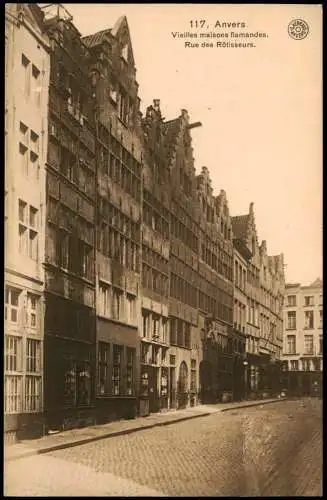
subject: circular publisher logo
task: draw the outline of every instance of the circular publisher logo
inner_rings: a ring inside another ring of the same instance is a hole
[[[307,37],[307,36],[309,32],[309,27],[306,21],[299,19],[295,19],[290,22],[288,26],[288,33],[290,37],[296,40],[301,40]]]

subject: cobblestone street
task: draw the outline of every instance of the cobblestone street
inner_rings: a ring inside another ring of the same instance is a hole
[[[246,496],[274,495],[279,496],[302,495],[309,496],[322,495],[322,405],[320,400],[308,399],[301,401],[291,401],[212,415],[171,425],[167,427],[149,429],[130,435],[115,437],[76,447],[13,461],[5,465],[5,494],[13,496],[32,495],[71,495],[94,496],[101,495],[150,496]]]

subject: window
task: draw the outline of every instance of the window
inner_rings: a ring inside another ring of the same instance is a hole
[[[120,390],[121,368],[121,361],[122,347],[117,345],[113,345],[113,359],[112,380],[112,394],[114,395],[118,395],[120,394]]]
[[[166,367],[162,367],[161,370],[161,388],[160,395],[163,396],[167,396],[168,394],[168,368]]]
[[[31,176],[33,175],[36,180],[38,177],[38,171],[39,163],[38,165],[39,155],[39,135],[32,130],[28,131],[28,127],[24,123],[20,122],[19,128],[20,134],[19,150],[20,156],[20,170],[24,177]]]
[[[319,328],[322,328],[323,326],[323,312],[321,309],[319,312]]]
[[[287,329],[292,330],[292,329],[296,329],[296,311],[288,311],[287,314]]]
[[[296,295],[288,295],[287,298],[287,306],[292,307],[296,307]]]
[[[63,398],[63,402],[64,406],[75,406],[76,402],[76,362],[71,358],[66,358],[64,361],[64,379]]]
[[[164,343],[168,344],[168,321],[167,319],[163,319],[162,321],[163,339],[162,339]]]
[[[305,324],[304,328],[307,329],[313,329],[314,327],[314,311],[310,310],[311,311],[305,311]]]
[[[150,348],[149,344],[143,343],[141,345],[141,363],[147,364],[149,361],[149,348]]]
[[[5,372],[17,372],[21,371],[22,364],[21,363],[21,354],[22,340],[20,337],[5,335]]]
[[[303,371],[310,371],[311,369],[311,364],[310,360],[302,360],[302,365]]]
[[[319,354],[323,354],[323,337],[321,334],[319,337]]]
[[[110,317],[111,313],[111,288],[110,286],[103,283],[100,283],[99,288],[99,314],[103,316]]]
[[[314,304],[314,297],[312,296],[305,296],[304,299],[304,305],[307,306],[313,306]]]
[[[296,336],[294,335],[288,335],[287,338],[287,354],[295,354],[296,352]]]
[[[34,260],[37,260],[38,256],[38,234],[37,230],[38,220],[37,221],[38,214],[38,210],[31,206],[28,208],[27,203],[22,200],[19,200],[19,225],[18,229],[19,239],[19,252],[29,257]]]
[[[120,319],[121,315],[121,304],[122,294],[121,290],[116,289],[112,289],[112,318],[118,320]]]
[[[304,354],[313,354],[313,335],[304,335]]]
[[[25,412],[36,412],[40,410],[41,404],[41,377],[33,376],[26,376],[25,381]]]
[[[19,200],[19,221],[24,224],[28,221],[26,221],[27,213],[27,203],[21,200]]]
[[[121,53],[121,55],[127,63],[128,59],[128,46],[127,44],[122,48]]]
[[[299,368],[298,364],[299,366],[298,360],[291,360],[290,363],[290,370],[293,371],[297,371]]]
[[[120,91],[119,96],[118,109],[119,117],[126,125],[128,122],[128,97],[125,91],[121,88]]]
[[[133,386],[134,382],[133,378],[134,370],[134,356],[135,350],[131,348],[127,348],[126,351],[126,394],[128,395],[132,395],[133,393]]]
[[[32,328],[36,328],[37,326],[37,310],[39,298],[38,296],[28,293],[27,296],[27,325]]]
[[[33,63],[32,65],[32,76],[37,80],[40,74],[40,70],[35,66],[34,65]]]
[[[6,286],[5,293],[5,320],[9,322],[18,323],[19,317],[19,299],[21,290],[13,287]]]
[[[190,388],[191,392],[196,392],[196,360],[192,359],[191,362],[191,373]]]
[[[39,340],[31,339],[27,339],[26,350],[26,371],[32,373],[36,373],[40,371],[40,353],[41,345]]]
[[[110,352],[109,350],[110,344],[101,342],[98,345],[98,394],[100,395],[109,394],[109,376],[108,378],[109,370],[109,356]]]
[[[126,295],[127,313],[127,322],[133,324],[135,321],[135,304],[136,300],[134,296],[129,294]]]
[[[6,190],[4,193],[5,198],[4,209],[5,214],[4,212],[5,229],[4,234],[6,240],[7,237],[8,217],[9,208],[8,193]]]
[[[151,363],[154,365],[158,365],[159,363],[159,358],[160,348],[158,346],[152,345],[152,356]]]
[[[90,365],[89,361],[83,360],[78,362],[77,367],[77,405],[82,406],[89,405],[91,396],[91,384]]]
[[[22,379],[20,376],[12,375],[5,375],[4,386],[4,400],[5,400],[4,404],[5,408],[4,409],[6,414],[21,413],[22,383]]]
[[[143,326],[142,330],[143,338],[144,338],[148,337],[148,333],[149,315],[147,314],[142,313]]]
[[[159,331],[159,318],[157,317],[153,317],[153,338],[155,339],[159,339],[160,336]]]
[[[22,122],[20,122],[19,127],[21,139],[23,144],[28,144],[28,127]]]
[[[30,71],[30,60],[23,54],[22,53],[21,61],[24,72],[24,94],[27,99],[30,95],[31,88]]]
[[[30,132],[30,145],[34,152],[39,152],[39,135],[32,130]]]

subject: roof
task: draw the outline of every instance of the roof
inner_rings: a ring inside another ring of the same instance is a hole
[[[94,34],[89,35],[82,38],[83,41],[89,48],[102,44],[109,33],[110,35],[111,29],[106,29],[98,32]]]
[[[247,215],[235,216],[231,217],[232,228],[233,234],[236,239],[246,240],[247,238],[247,232],[249,220],[249,214],[245,214]]]
[[[318,278],[309,286],[314,287],[322,287],[323,285],[323,283],[321,279],[319,278]]]

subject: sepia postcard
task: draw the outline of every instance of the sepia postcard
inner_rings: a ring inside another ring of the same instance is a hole
[[[65,4],[5,3],[5,125],[4,416],[4,497],[44,496],[205,497],[322,496],[323,290],[322,265],[322,4],[239,4],[71,3]]]

